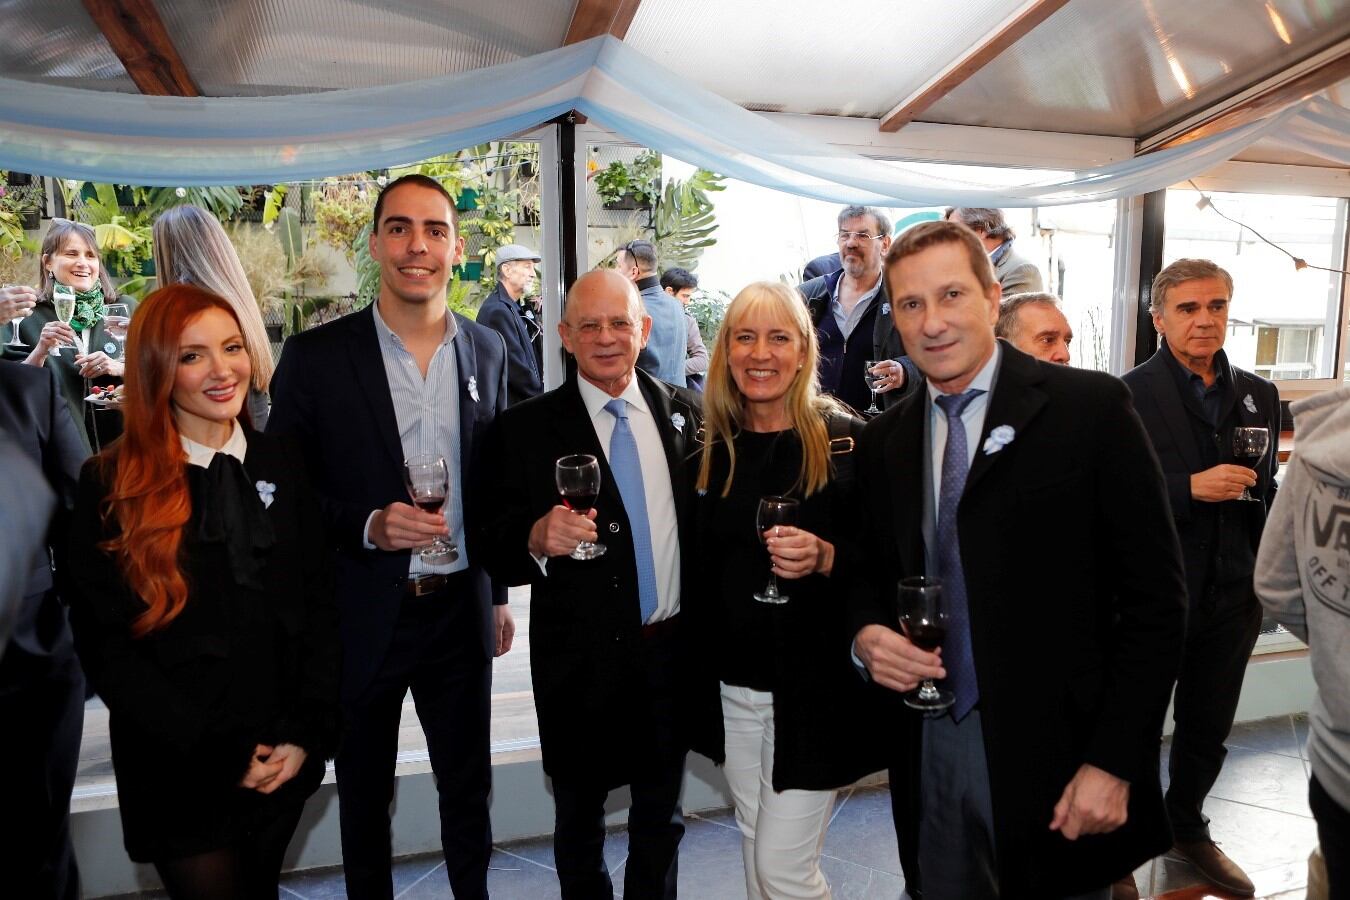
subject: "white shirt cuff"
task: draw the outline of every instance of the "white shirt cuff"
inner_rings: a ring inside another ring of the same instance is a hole
[[[370,541],[370,530],[373,519],[380,510],[375,510],[370,513],[364,527],[362,539],[364,548],[368,550],[373,550],[378,549],[376,545]]]
[[[541,572],[547,577],[547,567],[548,557],[544,556],[537,556],[531,553],[531,556],[539,567]]]

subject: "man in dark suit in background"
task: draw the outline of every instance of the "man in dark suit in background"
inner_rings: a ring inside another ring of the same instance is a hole
[[[925,718],[886,694],[877,719],[900,727],[890,787],[910,895],[932,899],[1107,897],[1111,883],[1169,845],[1156,762],[1162,722],[1179,661],[1184,617],[1184,587],[1178,543],[1169,518],[1160,469],[1122,383],[1110,376],[1040,362],[993,337],[1000,292],[987,256],[974,233],[956,222],[929,222],[909,230],[893,245],[886,266],[896,325],[927,384],[867,426],[860,445],[861,478],[876,489],[866,492],[861,532],[871,536],[873,567],[854,590],[855,652],[874,682],[899,693],[913,690],[922,678],[944,678],[956,701],[941,717]],[[945,639],[937,651],[923,651],[898,632],[893,605],[897,579],[924,574],[941,579],[948,617]]]
[[[52,370],[0,360],[0,432],[16,443],[30,463],[37,467],[57,499],[57,516],[10,524],[3,540],[22,543],[22,534],[37,536],[41,546],[27,558],[23,573],[12,573],[22,595],[9,643],[0,640],[0,717],[7,737],[0,742],[0,770],[9,773],[5,801],[6,819],[12,824],[11,836],[0,843],[0,870],[7,893],[28,898],[78,898],[79,879],[70,839],[69,806],[76,774],[83,721],[84,679],[75,653],[65,607],[54,587],[50,547],[62,539],[87,451]],[[24,473],[5,469],[5,480],[11,484]]]
[[[412,690],[440,796],[441,835],[449,881],[458,900],[487,897],[486,874],[491,851],[489,730],[491,659],[509,650],[514,628],[503,590],[494,590],[476,557],[465,549],[464,534],[476,515],[474,487],[486,428],[507,403],[505,352],[500,335],[446,310],[446,284],[463,251],[452,199],[436,181],[416,174],[392,181],[378,198],[369,250],[382,269],[379,297],[369,308],[289,339],[273,380],[269,432],[294,433],[302,443],[337,552],[337,594],[344,651],[342,689],[346,733],[336,761],[345,877],[350,897],[387,899],[392,895],[390,826],[398,732],[403,699]],[[410,506],[402,475],[404,459],[423,454],[445,458],[451,493],[439,514]],[[458,544],[457,559],[435,566],[411,551],[447,534]]]
[[[561,387],[500,416],[486,455],[495,468],[487,482],[494,500],[475,548],[498,581],[532,585],[530,642],[532,674],[545,772],[551,777],[556,809],[555,858],[564,898],[610,898],[614,892],[603,856],[605,800],[612,788],[631,786],[624,897],[675,898],[678,844],[684,831],[679,800],[687,741],[680,714],[682,692],[688,687],[679,617],[681,585],[690,582],[689,558],[682,551],[691,514],[684,459],[693,452],[701,413],[697,393],[663,383],[634,367],[652,324],[633,285],[613,270],[585,273],[571,288],[560,332],[564,346],[577,358],[577,373]],[[602,483],[594,507],[582,516],[559,504],[554,461],[573,454],[590,454],[599,462]],[[607,550],[596,559],[576,560],[569,556],[582,540],[603,542]]]
[[[800,284],[799,288],[818,334],[820,349],[818,372],[822,391],[831,394],[859,411],[870,405],[871,395],[864,378],[865,361],[878,361],[876,372],[884,377],[878,389],[885,408],[898,401],[915,382],[917,371],[906,359],[904,346],[890,319],[890,303],[881,263],[891,243],[891,222],[885,214],[873,207],[849,206],[839,211],[837,239],[842,268]]]
[[[508,244],[496,250],[497,286],[483,301],[476,316],[477,323],[496,331],[504,338],[507,354],[508,399],[511,406],[542,393],[542,323],[533,306],[525,298],[535,279],[535,265],[542,257],[520,244]]]
[[[1163,344],[1148,361],[1123,376],[1161,462],[1185,561],[1189,606],[1184,660],[1176,691],[1167,808],[1178,851],[1213,883],[1238,896],[1252,896],[1255,887],[1243,871],[1213,843],[1202,806],[1221,769],[1247,665],[1259,632],[1262,615],[1253,584],[1256,555],[1269,506],[1275,499],[1281,414],[1278,392],[1271,382],[1231,365],[1223,349],[1233,285],[1230,274],[1208,260],[1181,259],[1165,267],[1152,287],[1152,318]],[[1260,427],[1268,429],[1270,447],[1254,469],[1233,454],[1233,428]],[[1238,500],[1247,488],[1255,502]]]

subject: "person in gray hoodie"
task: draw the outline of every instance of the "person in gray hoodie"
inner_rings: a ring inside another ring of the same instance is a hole
[[[1270,515],[1254,573],[1256,592],[1271,615],[1308,645],[1317,690],[1312,711],[1308,753],[1312,769],[1309,800],[1327,867],[1330,897],[1350,897],[1350,390],[1350,386],[1293,403],[1297,444]]]

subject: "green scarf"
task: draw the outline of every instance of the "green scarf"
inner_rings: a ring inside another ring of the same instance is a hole
[[[100,282],[96,281],[92,289],[85,291],[76,291],[76,310],[70,322],[72,328],[79,332],[90,331],[104,317],[105,307],[103,290]]]

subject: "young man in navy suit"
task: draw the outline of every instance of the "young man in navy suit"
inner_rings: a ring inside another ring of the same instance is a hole
[[[346,885],[351,898],[392,897],[390,826],[399,722],[404,697],[411,688],[436,778],[447,875],[457,900],[487,897],[486,874],[491,851],[489,730],[491,659],[510,649],[514,627],[503,590],[495,589],[463,539],[477,512],[473,487],[486,427],[507,403],[505,351],[500,335],[447,311],[446,285],[463,252],[452,199],[438,181],[415,174],[389,183],[377,201],[369,250],[382,269],[379,297],[369,308],[289,339],[272,382],[273,404],[268,430],[295,434],[301,441],[336,550],[338,597],[344,657],[342,686],[345,732],[336,763]],[[443,456],[450,473],[450,494],[440,513],[428,513],[411,505],[402,477],[403,460],[416,455]],[[457,559],[435,566],[415,552],[440,535],[458,545]]]

